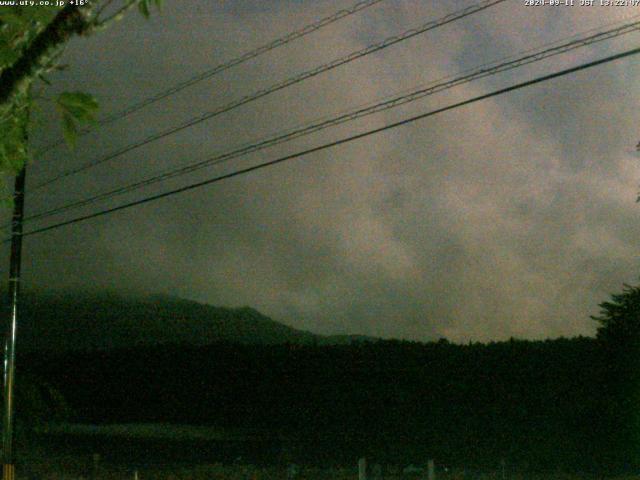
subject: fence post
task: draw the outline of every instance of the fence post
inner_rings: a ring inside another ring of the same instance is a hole
[[[97,479],[98,475],[99,466],[100,460],[100,454],[96,453],[92,454],[93,466],[92,473],[93,479]]]
[[[367,480],[367,474],[366,469],[367,465],[366,462],[366,458],[363,457],[358,460],[358,480]]]
[[[429,458],[427,468],[428,474],[427,478],[429,479],[427,480],[434,480],[436,479],[435,472],[435,467],[434,460]]]

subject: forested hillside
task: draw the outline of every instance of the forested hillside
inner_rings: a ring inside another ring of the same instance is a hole
[[[53,351],[76,350],[100,350],[172,343],[203,345],[219,341],[268,344],[289,342],[294,343],[312,343],[325,338],[281,324],[251,308],[231,308],[217,307],[163,295],[147,296],[128,296],[120,294],[75,292],[50,293],[36,292],[25,292],[21,304],[20,344],[23,350]]]
[[[245,429],[289,440],[303,459],[350,461],[361,453],[383,461],[411,462],[429,455],[452,464],[490,466],[502,458],[519,468],[584,470],[625,469],[629,459],[639,458],[635,438],[627,427],[631,418],[625,406],[629,379],[613,376],[607,351],[595,339],[577,338],[539,342],[515,341],[488,344],[454,345],[444,341],[425,344],[391,341],[340,346],[250,345],[218,344],[198,347],[172,346],[138,348],[108,352],[67,354],[57,357],[31,355],[23,359],[29,370],[46,378],[62,391],[82,423],[155,422],[183,423]]]

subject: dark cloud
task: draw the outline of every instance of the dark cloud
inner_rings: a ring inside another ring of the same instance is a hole
[[[637,139],[637,66],[631,59],[466,107],[366,139],[144,206],[30,238],[26,242],[25,277],[28,284],[62,287],[116,288],[141,292],[168,292],[214,304],[251,305],[291,325],[323,333],[345,332],[424,340],[446,336],[457,341],[592,334],[595,328],[588,316],[597,312],[597,304],[638,276],[637,167],[633,147]],[[623,18],[625,9],[527,8],[520,1],[507,3],[333,71],[116,159],[29,198],[29,211],[38,211],[175,166],[438,79],[467,68]],[[65,55],[73,68],[57,77],[55,89],[83,89],[99,95],[106,113],[136,100],[344,6],[338,2],[189,2],[168,2],[166,12],[146,22],[134,15],[99,36],[72,42]],[[30,171],[33,184],[53,174],[273,82],[467,4],[463,2],[429,4],[390,1],[205,82],[83,139],[76,154],[61,149],[37,161]],[[105,204],[110,205],[308,147],[442,105],[632,45],[631,37],[434,96],[428,99],[261,152],[231,164],[205,170]],[[51,112],[41,114],[52,129],[35,133],[39,145],[58,134]]]

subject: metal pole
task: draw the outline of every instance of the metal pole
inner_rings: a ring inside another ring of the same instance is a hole
[[[16,331],[18,316],[22,242],[22,234],[26,169],[23,167],[15,178],[13,217],[12,222],[10,268],[8,289],[10,308],[10,315],[6,333],[4,357],[4,403],[2,441],[3,467],[3,480],[14,480],[15,474],[13,445],[14,435],[14,391]]]

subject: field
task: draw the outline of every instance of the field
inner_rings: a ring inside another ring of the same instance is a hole
[[[224,465],[218,464],[194,466],[145,466],[137,468],[117,466],[98,465],[97,469],[89,461],[67,458],[49,462],[19,466],[17,472],[17,479],[68,480],[192,480],[289,480],[287,470],[283,467],[258,467],[247,465]],[[621,480],[639,480],[640,475],[624,476],[599,476],[556,473],[552,474],[528,474],[509,472],[480,473],[457,471],[438,472],[436,476],[437,480],[598,480],[602,479]],[[301,467],[294,480],[358,480],[357,468],[336,468],[326,469]],[[367,477],[371,480],[426,480],[426,473],[409,475],[399,473],[396,468],[380,477]]]

